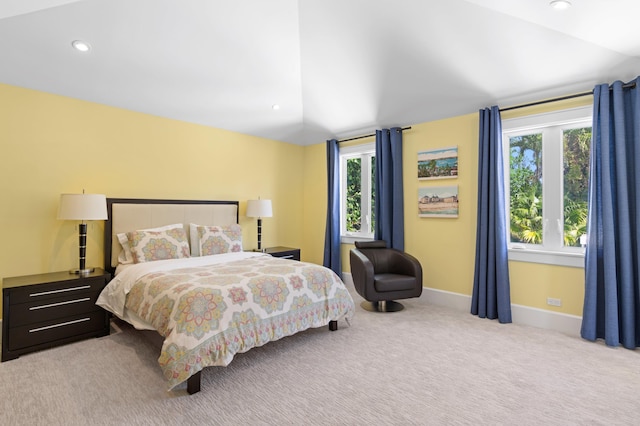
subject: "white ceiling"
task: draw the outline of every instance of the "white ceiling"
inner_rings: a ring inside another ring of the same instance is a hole
[[[640,74],[640,2],[636,0],[572,0],[573,7],[562,12],[552,9],[545,0],[79,0],[1,0],[0,5],[0,82],[157,115],[302,145],[367,133],[377,128],[410,125],[468,113],[496,104],[503,107],[592,89],[595,84],[631,80]],[[93,46],[87,55],[71,49],[72,40],[83,39]]]

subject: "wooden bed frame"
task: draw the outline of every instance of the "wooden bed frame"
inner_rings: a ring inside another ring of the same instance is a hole
[[[117,255],[120,250],[120,246],[116,236],[117,233],[130,231],[136,229],[144,229],[179,223],[183,223],[188,230],[189,223],[197,223],[223,225],[237,223],[239,218],[239,201],[198,200],[139,199],[119,198],[107,198],[107,205],[108,218],[105,223],[104,234],[104,260],[105,270],[113,275],[117,264]],[[201,391],[201,370],[187,379],[187,392],[191,394]],[[338,329],[338,321],[330,321],[329,330],[334,331]],[[118,215],[126,215],[126,219],[121,219]]]

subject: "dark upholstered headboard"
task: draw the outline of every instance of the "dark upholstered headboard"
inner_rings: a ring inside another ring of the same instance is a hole
[[[135,199],[108,198],[107,203],[108,218],[105,224],[104,233],[104,256],[105,270],[113,273],[117,264],[117,260],[121,247],[116,235],[120,233],[143,229],[153,228],[178,223],[183,223],[188,234],[189,223],[205,225],[225,225],[238,223],[239,217],[239,201],[198,200]]]

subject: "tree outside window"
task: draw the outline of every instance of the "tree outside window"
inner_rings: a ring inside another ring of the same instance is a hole
[[[588,205],[588,191],[589,159],[592,131],[591,127],[584,127],[564,131],[563,140],[564,148],[563,152],[564,192],[564,246],[580,247],[580,237],[586,233]]]
[[[542,184],[542,134],[536,133],[522,136],[514,136],[509,139],[510,151],[510,217],[511,221],[510,232],[510,242],[541,244],[543,239]]]

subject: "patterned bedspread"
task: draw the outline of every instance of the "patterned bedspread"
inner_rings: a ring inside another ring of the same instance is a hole
[[[227,366],[236,354],[309,328],[320,327],[340,318],[350,319],[354,312],[353,300],[340,279],[329,269],[313,264],[264,256],[259,256],[219,264],[185,267],[148,273],[138,278],[130,287],[125,304],[127,308],[149,323],[165,338],[159,362],[170,389],[207,366]]]

